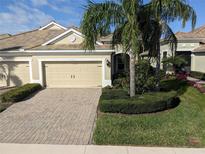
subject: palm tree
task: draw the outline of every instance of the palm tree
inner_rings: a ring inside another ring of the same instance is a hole
[[[153,47],[152,54],[156,55],[156,67],[157,85],[157,89],[159,89],[160,73],[160,65],[161,63],[160,58],[161,60],[160,53],[160,41],[162,38],[164,42],[169,42],[171,46],[171,50],[174,52],[177,48],[177,39],[171,28],[170,28],[168,24],[176,20],[181,20],[182,22],[182,26],[185,27],[185,25],[190,19],[192,22],[192,30],[195,26],[196,22],[196,14],[194,10],[186,1],[187,0],[151,0],[150,6],[152,11],[154,15],[154,19],[157,23],[156,30],[152,37],[153,38],[150,47]]]
[[[128,53],[130,57],[130,97],[135,96],[135,70],[136,58],[139,54],[140,43],[139,39],[140,33],[138,20],[139,16],[140,9],[142,5],[142,0],[117,0],[115,1],[106,1],[102,3],[95,3],[91,1],[88,1],[88,5],[86,6],[86,10],[84,14],[81,26],[83,34],[85,35],[85,48],[91,50],[95,49],[95,43],[100,35],[101,36],[111,29],[114,29],[113,38],[113,47],[116,45],[122,45],[124,51]]]

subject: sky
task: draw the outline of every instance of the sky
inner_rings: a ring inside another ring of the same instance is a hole
[[[16,34],[22,32],[27,31],[38,28],[45,25],[53,20],[66,27],[71,26],[79,26],[83,15],[84,9],[85,4],[86,6],[87,0],[0,0],[0,34],[8,33],[12,34]],[[188,0],[189,4],[194,8],[197,14],[197,23],[196,27],[200,26],[205,25],[205,0]],[[186,32],[191,30],[191,22],[187,23],[186,27],[182,29],[181,23],[177,21],[169,24],[175,32],[182,31]],[[92,1],[99,2],[104,0],[94,0]],[[150,0],[144,0],[146,2]]]

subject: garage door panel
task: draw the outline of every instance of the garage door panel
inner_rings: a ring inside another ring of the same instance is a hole
[[[44,63],[44,81],[46,86],[49,87],[92,87],[101,86],[102,78],[102,71],[101,62],[48,62]]]

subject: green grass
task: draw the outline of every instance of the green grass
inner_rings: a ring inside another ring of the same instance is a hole
[[[99,144],[124,145],[132,145],[155,146],[170,146],[179,147],[183,146],[188,147],[205,147],[205,95],[200,93],[195,89],[189,86],[184,93],[180,97],[181,101],[179,106],[171,110],[166,111],[158,113],[142,115],[135,115],[127,116],[129,115],[111,114],[102,114],[98,115],[97,125],[93,137],[95,144]],[[190,140],[192,138],[196,138],[201,143],[195,144],[191,143]]]

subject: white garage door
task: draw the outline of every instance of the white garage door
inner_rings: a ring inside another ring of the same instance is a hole
[[[43,64],[44,68],[44,82],[45,86],[50,87],[100,87],[102,84],[102,63],[100,62],[46,62]]]
[[[3,86],[19,86],[30,82],[29,65],[29,63],[27,62],[1,62],[0,65],[0,70],[4,75],[8,79],[2,78],[0,80],[0,85]]]

